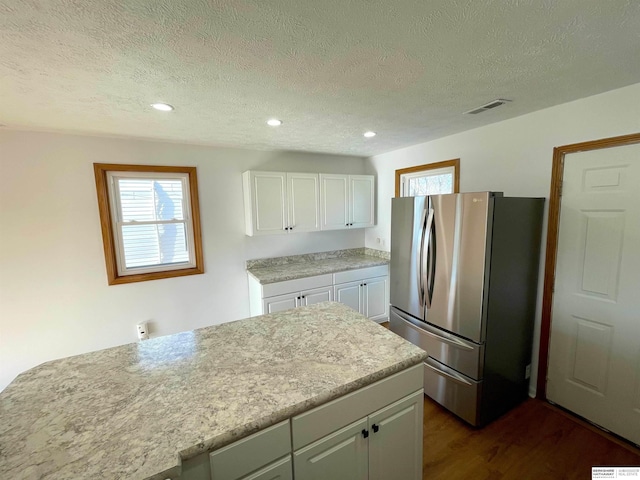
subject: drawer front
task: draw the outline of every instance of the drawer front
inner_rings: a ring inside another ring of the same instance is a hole
[[[428,358],[425,364],[424,377],[424,393],[469,423],[475,426],[479,426],[479,400],[481,395],[482,383],[469,378],[447,367],[432,359]]]
[[[389,269],[388,265],[382,265],[378,266],[370,267],[365,268],[333,273],[333,283],[336,284],[352,282],[380,276],[385,276],[389,274]]]
[[[292,480],[293,474],[291,455],[287,455],[287,456],[263,468],[259,471],[242,478],[241,480]],[[215,477],[213,480],[217,480]]]
[[[291,439],[289,421],[287,420],[233,443],[213,452],[209,455],[211,471],[211,475],[214,480],[221,479],[233,479],[240,478],[290,453],[291,447]]]
[[[430,357],[462,373],[467,376],[477,380],[481,379],[483,375],[484,351],[484,346],[461,339],[447,332],[420,321],[392,307],[390,314],[390,329],[394,332],[426,351]]]
[[[304,290],[309,290],[326,286],[331,286],[333,281],[332,274],[319,275],[319,276],[308,277],[262,285],[262,294],[263,298],[290,293],[300,292]]]
[[[419,364],[361,389],[329,402],[314,409],[292,418],[292,434],[294,451],[370,414],[422,388],[423,384],[423,375],[424,364]]]

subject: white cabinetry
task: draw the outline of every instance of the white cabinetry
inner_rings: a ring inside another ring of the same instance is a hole
[[[290,444],[291,440],[289,422],[287,420],[213,452],[209,455],[212,480],[254,480],[267,478],[271,480],[275,478],[292,479],[291,468]]]
[[[388,320],[389,310],[389,288],[388,265],[340,272],[334,274],[334,297],[336,301],[349,306],[374,321],[383,322]]]
[[[263,299],[263,313],[273,313],[298,307],[311,305],[320,302],[333,300],[333,286],[326,286],[316,289],[290,293],[268,297]]]
[[[315,276],[261,285],[259,281],[250,275],[248,279],[249,283],[250,315],[255,316],[280,311],[321,302],[333,300],[333,279],[332,274],[326,274]]]
[[[383,265],[335,273],[297,279],[263,285],[249,274],[250,314],[254,316],[281,311],[322,302],[334,300],[347,305],[369,318],[378,322],[384,322],[388,320],[389,312],[389,288],[388,265]]]
[[[421,389],[372,412],[372,408],[378,407],[391,399],[401,397],[407,393],[409,371],[413,376],[423,372],[419,366],[397,375],[408,375],[404,378],[390,377],[389,382],[382,381],[317,408],[292,419],[294,479],[299,480],[315,480],[335,478],[371,480],[422,480],[422,432],[424,395]],[[352,420],[356,420],[341,428],[334,428],[345,420]]]
[[[369,480],[418,480],[422,478],[422,436],[424,396],[422,386],[424,377],[423,364],[419,364],[254,434],[210,453],[205,453],[183,462],[179,480],[323,480],[331,479]]]
[[[374,177],[370,175],[354,175],[320,174],[321,230],[331,230],[353,228],[362,228],[374,226]]]
[[[311,479],[315,480],[326,479],[339,479],[368,480],[368,442],[362,433],[367,431],[367,419],[362,419],[342,429],[325,437],[318,441],[296,452],[294,458],[295,478],[300,480]]]
[[[303,232],[316,231],[320,229],[319,192],[319,175],[312,173],[297,173],[248,171],[243,173],[245,216],[245,231],[248,236],[267,234],[282,234],[297,231]]]

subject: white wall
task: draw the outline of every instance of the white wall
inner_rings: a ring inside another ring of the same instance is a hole
[[[168,334],[247,317],[249,313],[245,259],[306,253],[364,246],[364,230],[253,237],[245,237],[241,172],[250,169],[314,172],[365,173],[365,158],[205,147],[146,141],[3,130],[0,134],[0,389],[4,388],[18,373],[48,360],[136,341],[135,324],[143,320],[151,321],[151,336]],[[107,286],[93,171],[93,162],[197,166],[206,274],[115,286]]]
[[[553,147],[621,135],[640,132],[640,83],[631,86],[547,109],[459,134],[369,158],[369,172],[377,174],[378,189],[377,202],[378,221],[376,227],[365,231],[365,243],[367,247],[389,250],[391,199],[395,192],[395,170],[406,167],[460,158],[460,191],[503,191],[506,196],[526,196],[549,197]],[[541,309],[542,279],[546,233],[546,213],[545,218],[540,276],[540,284],[534,342],[534,356],[530,394],[535,394]],[[376,238],[384,239],[384,247],[377,243]]]

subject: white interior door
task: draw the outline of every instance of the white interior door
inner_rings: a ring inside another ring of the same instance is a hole
[[[565,156],[559,227],[558,244],[548,368],[547,395],[548,399],[635,443],[640,445],[640,144],[569,154]]]

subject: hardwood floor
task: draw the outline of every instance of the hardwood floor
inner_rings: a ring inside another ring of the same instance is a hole
[[[476,429],[463,422],[429,398],[425,397],[424,412],[424,460],[423,479],[427,480],[481,480],[485,479],[500,480],[552,480],[591,479],[591,467],[596,465],[619,466],[640,466],[640,449],[625,445],[620,445],[599,432],[593,431],[553,406],[539,400],[529,399],[518,407],[482,429]]]

